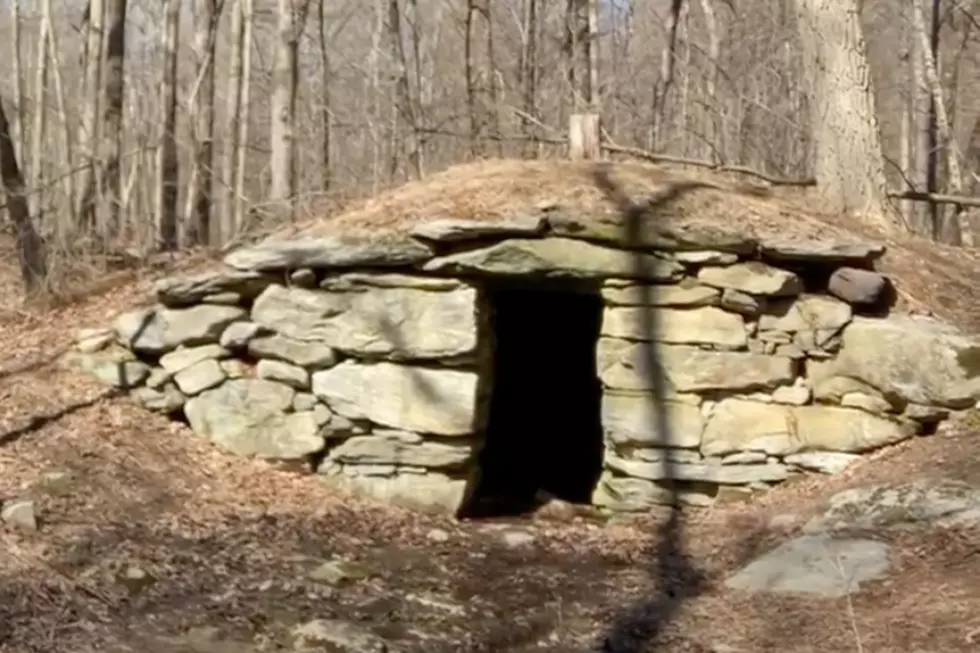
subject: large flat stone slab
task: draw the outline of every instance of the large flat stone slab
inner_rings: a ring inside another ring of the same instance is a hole
[[[567,237],[611,243],[620,246],[653,250],[677,251],[712,250],[742,254],[752,254],[758,245],[755,239],[719,228],[702,227],[669,220],[655,214],[655,209],[638,220],[634,239],[625,219],[620,216],[603,216],[600,220],[593,216],[579,217],[568,214],[552,214],[547,218],[553,234]]]
[[[257,245],[236,250],[225,257],[224,263],[234,269],[256,271],[279,271],[306,268],[322,269],[362,267],[406,267],[429,259],[433,254],[428,247],[416,240],[408,239],[389,241],[358,240],[332,237],[268,240]]]
[[[607,388],[625,390],[654,390],[655,373],[663,379],[665,393],[686,393],[716,390],[748,391],[770,389],[778,385],[791,384],[796,376],[794,361],[786,357],[731,351],[710,351],[688,346],[672,345],[648,345],[609,338],[601,338],[597,350],[597,366],[602,383]],[[652,372],[647,369],[648,351],[652,346],[657,368]]]
[[[855,453],[871,450],[906,439],[915,433],[914,424],[871,414],[861,410],[821,405],[794,406],[729,398],[718,403],[708,421],[703,435],[701,448],[704,455],[721,455],[742,451],[759,451],[771,455],[787,455],[805,451],[831,451]]]
[[[439,435],[453,436],[473,434],[479,430],[477,403],[478,375],[474,372],[450,369],[439,369],[384,363],[369,364],[346,361],[330,369],[314,373],[312,377],[313,393],[319,397],[335,412],[350,419],[366,419],[378,424],[400,430]]]
[[[488,247],[435,258],[425,264],[423,269],[430,272],[449,273],[463,273],[512,276],[517,275],[558,276],[581,278],[641,278],[649,280],[666,281],[678,279],[683,273],[683,265],[673,260],[655,255],[607,248],[586,242],[564,238],[545,238],[541,239],[511,239]]]
[[[433,290],[399,287],[376,287],[347,292],[314,290],[274,285],[266,289],[255,301],[250,315],[256,324],[300,341],[315,341],[351,355],[399,360],[451,358],[475,352],[477,345],[477,290],[471,286],[461,285],[449,289]]]
[[[653,341],[674,344],[700,344],[711,345],[723,349],[740,349],[747,345],[744,320],[740,315],[710,306],[683,309],[642,307],[614,307],[605,309],[601,330],[602,335],[630,340]]]
[[[754,561],[732,576],[725,583],[727,587],[757,593],[791,593],[815,595],[824,598],[839,598],[859,591],[862,584],[884,577],[890,569],[889,548],[886,543],[865,539],[846,539],[838,540],[825,536],[803,536],[785,543]]]
[[[182,346],[193,346],[217,343],[224,329],[232,323],[246,319],[247,312],[239,307],[202,304],[187,308],[172,309],[158,306],[135,310],[119,316],[113,324],[117,339],[127,347],[137,352],[151,354],[163,354]]]
[[[615,444],[645,447],[658,446],[685,448],[694,448],[700,445],[704,422],[698,402],[689,400],[664,399],[658,400],[650,393],[644,392],[608,391],[603,394],[601,405],[601,418],[606,440]]]

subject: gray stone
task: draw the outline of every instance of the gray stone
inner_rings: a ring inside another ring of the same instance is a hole
[[[868,394],[861,392],[849,392],[841,396],[839,404],[843,407],[855,408],[874,413],[884,413],[893,412],[893,407],[891,403],[877,394]]]
[[[911,403],[906,406],[902,415],[906,418],[922,423],[935,423],[947,419],[950,414],[949,410],[940,407]]]
[[[476,288],[462,285],[452,290],[436,291],[407,288],[373,288],[351,292],[329,292],[275,286],[268,288],[256,301],[252,310],[252,321],[297,340],[318,342],[350,354],[363,357],[383,357],[396,360],[439,359],[472,353],[477,347]]]
[[[592,496],[592,503],[598,507],[617,512],[642,512],[659,505],[675,505],[708,506],[713,503],[716,492],[716,488],[688,488],[673,486],[670,483],[617,475],[608,469],[603,471],[598,484]]]
[[[38,530],[38,525],[34,502],[28,499],[15,499],[10,501],[4,502],[0,508],[0,521],[12,526],[25,530],[34,531]]]
[[[683,263],[695,265],[729,265],[738,262],[738,255],[734,253],[714,250],[693,250],[691,251],[677,251],[672,253],[673,258]]]
[[[399,365],[391,363],[364,364],[352,361],[346,361],[330,369],[314,373],[312,379],[313,392],[335,412],[351,419],[367,419],[375,423],[400,430],[439,435],[467,435],[477,432],[481,426],[477,419],[477,395],[479,379],[475,372],[450,369],[437,369]]]
[[[315,619],[293,629],[293,650],[299,653],[306,651],[327,651],[335,653],[400,653],[398,649],[384,638],[371,632],[363,626],[336,619]]]
[[[100,351],[104,349],[114,342],[115,335],[112,329],[79,329],[75,335],[75,349],[82,354],[90,354]]]
[[[825,598],[837,598],[858,592],[863,583],[883,577],[890,568],[888,544],[866,539],[835,540],[825,536],[802,536],[783,544],[752,562],[727,580],[725,584],[728,588],[756,592],[813,594]]]
[[[720,299],[720,306],[725,309],[733,312],[748,316],[756,316],[763,308],[763,303],[757,298],[744,292],[730,288],[725,288]]]
[[[251,369],[250,366],[243,361],[238,359],[227,359],[218,362],[228,378],[235,379],[250,376]]]
[[[463,272],[496,275],[536,275],[584,278],[643,278],[647,280],[668,281],[680,278],[684,267],[678,262],[659,256],[606,248],[586,242],[562,238],[516,239],[504,241],[489,247],[438,257],[426,263],[423,269],[430,272],[451,273]]]
[[[886,319],[856,318],[843,330],[841,347],[835,359],[811,364],[811,376],[821,380],[836,376],[859,380],[877,389],[887,398],[898,397],[907,402],[951,408],[966,408],[972,406],[980,396],[980,338],[965,334],[952,327],[930,319],[901,316],[893,316]]]
[[[323,563],[310,572],[309,578],[316,582],[337,586],[368,578],[373,575],[372,570],[366,565],[351,561],[337,560],[332,560]]]
[[[351,437],[330,450],[328,456],[330,460],[346,464],[358,464],[405,465],[436,469],[455,469],[465,466],[474,459],[475,449],[471,442],[440,442],[425,438],[413,433],[378,429],[368,435]]]
[[[697,279],[704,284],[724,289],[729,288],[753,295],[776,296],[794,296],[802,292],[803,286],[798,276],[792,272],[773,267],[757,261],[750,261],[723,267],[705,267],[699,270]]]
[[[170,278],[157,281],[154,288],[158,301],[165,306],[177,308],[190,306],[201,303],[210,297],[218,295],[232,295],[239,300],[250,300],[257,296],[268,285],[274,281],[274,276],[248,271],[227,270],[215,273],[209,272],[185,278]]]
[[[176,309],[156,307],[138,310],[123,314],[115,322],[114,327],[118,340],[132,350],[152,354],[163,354],[182,345],[187,346],[203,345],[218,342],[221,334],[229,324],[246,318],[246,311],[237,307],[210,305],[199,305],[188,308]]]
[[[755,482],[780,482],[788,479],[788,469],[782,464],[755,464],[721,465],[706,463],[683,463],[651,462],[636,460],[629,460],[606,454],[605,463],[609,468],[627,476],[655,481],[663,480],[686,481],[696,481],[709,483],[742,485]]]
[[[277,459],[299,459],[322,450],[325,441],[319,435],[320,428],[312,412],[285,413],[291,409],[295,391],[287,386],[263,379],[233,379],[188,400],[185,406],[185,413],[193,430],[221,447],[238,455]]]
[[[756,452],[748,451],[746,452],[738,452],[726,455],[720,460],[721,465],[742,464],[758,464],[767,462],[768,456],[762,452]]]
[[[773,390],[771,396],[773,402],[777,403],[801,406],[810,402],[812,392],[806,380],[802,377],[798,377],[792,385],[780,386]]]
[[[117,346],[113,346],[93,353],[83,353],[76,351],[70,351],[60,360],[63,366],[94,378],[103,383],[117,389],[128,390],[139,386],[144,383],[151,374],[151,369],[149,365],[137,360],[131,352]]]
[[[322,280],[318,287],[324,290],[341,293],[364,292],[374,288],[408,288],[420,290],[441,291],[452,291],[466,286],[465,282],[450,278],[390,272],[345,272],[329,275]]]
[[[795,406],[762,403],[734,398],[719,401],[707,423],[702,439],[701,451],[704,456],[722,455],[739,451],[761,451],[771,455],[787,455],[804,451],[833,451],[859,453],[898,442],[915,434],[913,425],[862,411],[823,405]]]
[[[210,344],[194,347],[180,347],[162,356],[159,361],[160,366],[168,373],[175,374],[195,364],[209,359],[218,360],[229,356],[230,352],[218,344]]]
[[[640,220],[635,238],[631,238],[631,232],[624,218],[618,215],[600,217],[592,216],[554,215],[547,217],[552,231],[556,235],[610,243],[620,246],[658,250],[690,251],[695,250],[712,250],[742,254],[752,254],[756,249],[757,241],[742,234],[716,227],[697,226],[681,221],[675,221],[656,216]]]
[[[198,362],[176,373],[173,380],[181,392],[188,396],[196,395],[203,391],[214,387],[226,380],[227,376],[218,361],[211,359],[207,359]]]
[[[602,423],[606,438],[611,442],[619,445],[685,447],[694,448],[700,445],[704,421],[697,401],[664,399],[657,401],[651,393],[606,391],[603,395],[601,405]],[[660,426],[668,428],[666,433],[661,432]]]
[[[742,316],[709,306],[683,309],[661,308],[654,313],[647,307],[614,307],[605,309],[601,331],[601,335],[631,340],[654,341],[675,344],[707,344],[723,349],[743,349],[747,343]]]
[[[411,236],[422,240],[447,243],[492,238],[524,237],[542,235],[547,226],[547,221],[542,217],[527,217],[498,222],[488,222],[453,219],[443,219],[426,222],[416,226],[409,232]]]
[[[719,390],[740,391],[763,390],[790,383],[796,376],[794,362],[788,358],[763,355],[748,352],[709,351],[693,347],[669,345],[653,346],[657,368],[656,373],[664,379],[665,390],[670,393],[683,393]],[[601,337],[597,350],[597,366],[601,381],[606,388],[629,390],[654,390],[654,376],[648,369],[649,345]]]
[[[256,367],[257,377],[276,381],[300,390],[308,390],[310,387],[310,373],[304,368],[281,361],[268,359],[264,359],[259,361]]]
[[[406,267],[429,259],[432,255],[431,250],[423,244],[409,239],[394,241],[329,237],[299,237],[295,239],[269,239],[257,245],[233,251],[225,257],[224,262],[231,267],[242,270],[269,271],[291,270],[305,267],[317,269],[364,267]]]
[[[831,275],[828,282],[828,292],[833,295],[853,305],[873,305],[880,300],[888,282],[885,277],[879,273],[873,271],[855,268],[843,267],[834,271]]]
[[[299,411],[313,410],[318,406],[323,406],[315,396],[308,392],[297,392],[293,400],[292,406],[294,411],[301,412]]]
[[[699,284],[688,278],[684,278],[678,284],[640,285],[631,280],[612,279],[605,282],[602,289],[602,296],[606,304],[632,306],[707,306],[717,304],[721,293],[719,289]]]
[[[464,504],[467,497],[467,489],[473,480],[468,476],[462,477],[450,476],[434,471],[423,474],[402,473],[386,476],[357,476],[348,474],[349,466],[339,473],[324,474],[321,470],[321,477],[325,483],[348,491],[352,491],[377,500],[413,509],[442,514],[456,514]]]
[[[267,330],[255,323],[242,321],[230,324],[222,333],[219,340],[220,346],[229,350],[238,350],[245,349],[250,341]]]
[[[146,409],[164,413],[172,413],[180,409],[184,405],[186,398],[173,383],[168,382],[159,389],[147,387],[141,387],[134,390],[133,397],[138,404]]]
[[[312,269],[306,268],[301,268],[290,272],[288,276],[290,285],[303,288],[315,288],[317,285],[316,273]]]
[[[826,345],[852,319],[852,310],[849,305],[836,299],[820,295],[803,295],[795,299],[771,301],[759,319],[760,335],[771,331],[793,334],[806,333],[806,341],[799,341],[794,337],[794,342],[806,350]]]
[[[803,469],[833,475],[841,472],[853,463],[861,459],[859,454],[835,452],[809,451],[785,456],[782,460],[787,464],[796,466]]]
[[[267,358],[285,361],[311,370],[324,369],[331,367],[337,363],[337,355],[333,348],[319,342],[310,342],[298,340],[279,334],[264,336],[259,336],[250,340],[248,344],[248,351],[251,356],[258,358]]]
[[[902,530],[959,524],[980,524],[980,490],[966,483],[944,479],[921,479],[906,483],[852,488],[833,495],[825,511],[811,519],[803,528],[805,533],[820,533],[853,530],[889,529]]]
[[[836,242],[828,240],[766,239],[760,243],[760,250],[763,257],[775,261],[791,261],[844,264],[850,263],[857,264],[870,262],[882,256],[885,252],[885,246],[880,243],[856,242]]]

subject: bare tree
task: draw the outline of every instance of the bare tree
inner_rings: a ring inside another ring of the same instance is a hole
[[[815,110],[811,119],[815,153],[814,170],[820,192],[833,209],[851,214],[888,232],[900,230],[900,218],[888,202],[882,149],[874,103],[874,90],[867,58],[867,49],[861,24],[858,0],[798,0],[797,6],[799,27],[808,69],[806,74],[811,81],[809,94]]]
[[[78,140],[86,163],[82,170],[79,201],[76,213],[78,218],[84,221],[84,229],[94,229],[94,214],[88,204],[91,200],[88,195],[90,188],[93,192],[96,181],[96,149],[101,131],[99,118],[100,102],[102,94],[102,61],[101,57],[105,11],[104,0],[89,0],[86,12],[86,38],[84,52],[84,88],[83,115]]]
[[[34,189],[40,189],[44,173],[44,163],[42,155],[42,150],[46,134],[48,58],[49,50],[48,45],[50,26],[48,13],[43,11],[38,29],[38,42],[34,84],[35,104],[30,153],[30,186]],[[40,192],[33,192],[29,199],[31,214],[36,221],[40,222],[40,209],[42,198]]]
[[[390,54],[396,68],[396,77],[395,81],[398,113],[408,125],[410,136],[407,146],[409,162],[415,178],[421,178],[423,174],[421,160],[420,141],[416,113],[411,95],[406,54],[404,49],[401,22],[401,11],[398,0],[388,0],[388,23]]]
[[[160,95],[160,110],[161,114],[159,140],[157,149],[156,180],[154,192],[154,212],[156,223],[158,248],[165,251],[175,251],[178,245],[179,162],[176,139],[177,97],[177,69],[181,0],[167,0],[163,44],[164,56]]]
[[[538,155],[536,141],[537,130],[533,124],[537,117],[537,83],[539,75],[538,64],[538,0],[524,0],[524,9],[522,19],[521,49],[519,63],[519,83],[521,92],[522,106],[521,124],[523,132],[528,138],[529,146],[525,151],[525,155]]]
[[[324,191],[330,191],[332,184],[332,139],[333,119],[331,107],[331,80],[332,74],[328,43],[327,26],[324,8],[325,2],[320,1],[318,5],[318,30],[321,77],[320,82],[320,108],[322,137],[321,146],[321,181]]]
[[[41,290],[47,273],[46,267],[44,245],[31,219],[24,179],[16,155],[14,144],[6,114],[0,100],[0,187],[7,200],[7,209],[15,228],[19,267],[27,293],[32,294]]]
[[[12,129],[12,136],[15,147],[15,151],[19,157],[24,150],[25,141],[24,134],[25,112],[24,107],[24,78],[22,62],[21,41],[21,0],[10,0],[12,36],[10,45],[11,49],[11,59],[13,64],[14,114]]]
[[[227,82],[225,120],[222,139],[220,206],[221,212],[221,239],[226,242],[231,240],[237,234],[238,228],[235,217],[235,199],[236,157],[242,107],[243,50],[251,45],[244,42],[244,13],[245,9],[243,0],[236,0],[231,12],[231,54]]]
[[[252,40],[254,16],[254,0],[240,0],[242,16],[242,56],[241,81],[238,124],[238,130],[235,172],[235,191],[234,226],[239,230],[244,223],[246,198],[246,181],[249,134],[249,107],[251,96],[252,63]]]
[[[195,154],[188,194],[187,229],[187,243],[191,245],[209,245],[211,238],[211,208],[213,196],[213,158],[215,83],[215,60],[218,23],[223,6],[223,0],[195,0],[195,33],[196,77],[192,103],[191,115],[195,123],[193,132]]]
[[[658,151],[662,144],[662,134],[667,117],[667,99],[674,82],[677,43],[682,11],[684,7],[684,0],[672,0],[667,21],[667,29],[668,38],[662,50],[660,64],[660,76],[653,89],[652,104],[652,121],[648,145],[651,150]]]
[[[295,155],[295,129],[298,76],[298,54],[300,38],[303,30],[310,0],[278,0],[278,29],[274,68],[274,84],[271,102],[271,153],[270,157],[271,177],[270,199],[278,203],[291,217],[295,214],[293,204],[296,194]]]

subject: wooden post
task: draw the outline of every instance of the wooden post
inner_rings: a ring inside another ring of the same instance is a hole
[[[601,158],[600,134],[600,116],[595,113],[570,115],[568,139],[569,150],[568,155],[571,160],[597,160]]]

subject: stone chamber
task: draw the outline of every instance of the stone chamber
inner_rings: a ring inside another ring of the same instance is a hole
[[[895,288],[874,266],[885,246],[862,242],[766,240],[716,230],[669,229],[646,222],[638,240],[625,244],[621,222],[530,214],[497,222],[442,220],[419,223],[407,232],[367,238],[344,235],[270,239],[229,253],[220,270],[157,282],[152,305],[125,312],[108,327],[82,329],[64,363],[130,393],[143,407],[185,420],[195,434],[236,455],[302,462],[325,481],[383,501],[470,517],[526,511],[543,493],[610,512],[637,512],[665,503],[699,506],[746,497],[806,473],[837,473],[869,452],[931,431],[952,412],[976,405],[980,340],[935,320],[890,312]]]

